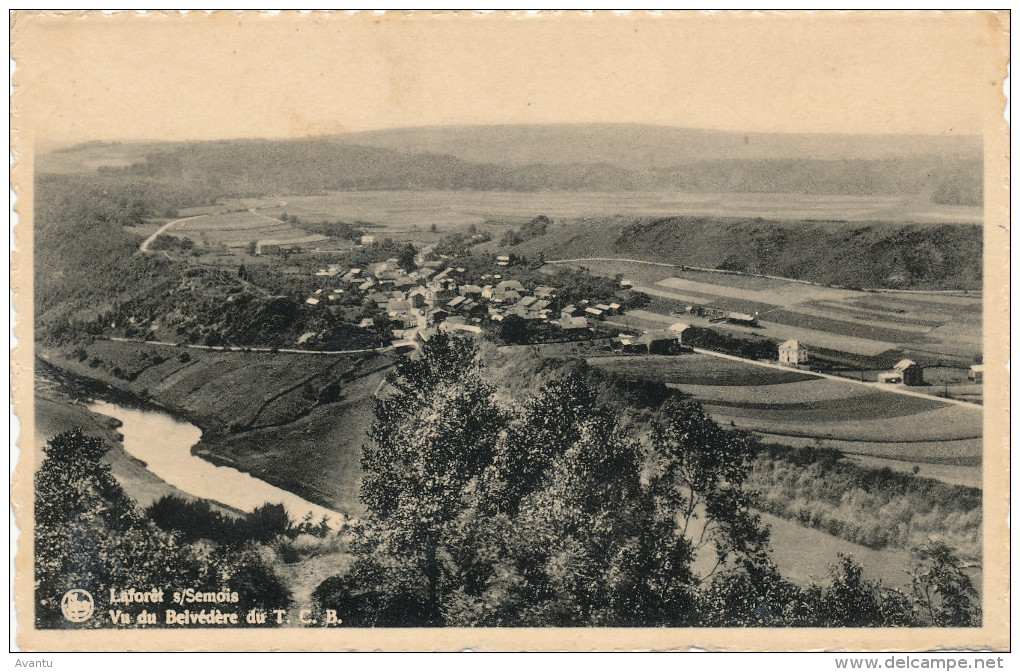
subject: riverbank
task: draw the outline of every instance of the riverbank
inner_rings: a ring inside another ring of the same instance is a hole
[[[125,451],[119,422],[107,416],[94,412],[60,388],[59,384],[49,384],[42,390],[37,389],[35,397],[35,445],[41,449],[51,437],[79,426],[87,434],[102,438],[109,449],[102,460],[110,466],[111,473],[121,485],[125,493],[143,509],[164,496],[174,496],[190,501],[201,499],[171,485],[149,471],[145,462],[132,456]],[[240,511],[211,500],[207,500],[216,511],[229,515],[240,515]],[[36,380],[41,380],[38,370]]]
[[[167,412],[202,429],[202,438],[191,451],[211,463],[234,468],[323,507],[355,517],[364,512],[357,495],[361,479],[360,458],[374,402],[373,392],[392,365],[392,357],[372,353],[332,357],[293,354],[197,352],[166,346],[98,341],[85,346],[64,349],[37,347],[40,361],[99,388],[120,394],[145,407]]]

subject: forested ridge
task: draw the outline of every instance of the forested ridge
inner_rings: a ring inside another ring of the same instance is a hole
[[[856,156],[830,152],[822,158],[813,155],[768,157],[759,154],[746,158],[709,158],[718,153],[709,146],[696,146],[689,151],[678,151],[675,161],[634,162],[633,158],[618,162],[615,154],[582,152],[551,155],[547,149],[534,155],[537,160],[519,164],[506,156],[474,157],[471,161],[443,151],[417,151],[343,142],[343,138],[313,138],[294,140],[238,140],[144,145],[136,151],[134,162],[126,166],[100,166],[98,174],[142,178],[176,188],[221,197],[239,197],[281,194],[313,194],[328,190],[398,190],[567,191],[640,191],[669,190],[710,193],[787,193],[862,196],[888,195],[907,196],[947,205],[981,205],[983,167],[979,150]],[[68,150],[42,162],[43,170],[60,171],[61,159],[74,154]],[[103,146],[92,146],[87,150],[101,157],[93,162],[102,164]],[[122,145],[110,145],[110,153],[125,151]]]

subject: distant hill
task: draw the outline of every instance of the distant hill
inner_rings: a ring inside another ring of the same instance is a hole
[[[386,148],[402,152],[444,154],[474,163],[502,163],[515,166],[534,164],[610,164],[630,170],[645,170],[706,161],[729,160],[779,160],[783,159],[866,160],[929,156],[980,159],[982,151],[981,137],[975,136],[885,135],[789,134],[746,133],[638,124],[553,124],[549,125],[493,125],[402,128],[327,136],[330,142]]]
[[[950,205],[980,205],[983,173],[980,138],[956,136],[867,136],[743,134],[641,125],[570,125],[562,126],[497,126],[400,129],[296,140],[237,140],[179,143],[90,143],[39,156],[39,173],[101,173],[113,179],[162,180],[183,191],[191,186],[209,197],[252,196],[317,193],[327,190],[353,190],[651,191],[792,193],[907,196]]]

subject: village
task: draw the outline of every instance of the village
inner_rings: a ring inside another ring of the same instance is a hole
[[[623,307],[617,302],[605,303],[582,300],[576,304],[560,305],[557,287],[541,285],[528,289],[521,281],[504,277],[510,265],[510,256],[496,256],[495,269],[504,271],[481,274],[478,284],[465,276],[467,269],[463,267],[444,266],[448,259],[428,259],[432,249],[424,248],[415,258],[416,269],[409,272],[394,257],[363,268],[342,269],[338,264],[319,269],[314,275],[324,280],[332,278],[333,288],[318,288],[304,302],[309,307],[332,304],[346,295],[355,294],[372,303],[389,322],[394,337],[400,341],[422,343],[440,331],[469,336],[481,336],[486,325],[517,319],[528,325],[545,325],[564,337],[582,340],[591,336],[593,323],[619,313]],[[376,323],[373,318],[364,318],[358,326],[371,329]]]
[[[363,318],[357,327],[364,329],[377,328],[382,318],[393,337],[391,349],[415,349],[439,332],[474,338],[489,337],[508,345],[560,342],[584,342],[610,352],[626,354],[674,355],[699,349],[730,354],[756,361],[770,361],[792,369],[832,372],[830,358],[814,356],[812,345],[793,337],[777,345],[762,335],[742,336],[712,328],[718,326],[754,330],[759,327],[758,315],[722,310],[711,306],[689,304],[661,318],[678,318],[659,328],[639,328],[625,318],[624,296],[579,298],[567,303],[556,286],[522,282],[512,277],[519,260],[508,255],[496,255],[490,272],[472,272],[459,264],[460,258],[436,254],[433,245],[417,251],[412,271],[395,256],[360,268],[345,268],[339,264],[327,264],[313,274],[323,287],[316,288],[304,301],[307,308],[330,310],[343,299],[359,298],[375,307],[376,316]],[[875,372],[875,382],[886,386],[925,387],[924,366],[905,357],[887,370]],[[983,379],[983,364],[973,364],[967,374],[968,382],[979,385]],[[627,278],[618,279],[618,291],[634,295],[634,283]],[[265,255],[279,251],[260,241],[259,250]],[[376,245],[374,236],[363,236],[360,247]],[[553,283],[557,275],[544,266],[541,270]],[[834,371],[838,374],[852,378],[849,372]],[[304,333],[298,344],[312,336]]]

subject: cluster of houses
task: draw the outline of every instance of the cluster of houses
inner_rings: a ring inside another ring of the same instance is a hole
[[[924,386],[923,367],[913,360],[903,359],[896,363],[890,371],[880,372],[877,377],[878,382],[885,384],[901,384],[907,386]],[[796,340],[789,340],[778,346],[778,360],[780,364],[796,367],[804,366],[810,361],[810,355],[807,349]]]
[[[888,384],[901,384],[907,386],[920,386],[924,385],[923,367],[911,359],[903,359],[894,365],[890,371],[878,373],[877,379],[879,383]],[[790,339],[778,346],[778,360],[780,364],[795,367],[799,367],[807,365],[810,359],[810,353],[799,341]]]
[[[589,329],[589,319],[602,319],[619,311],[621,305],[583,302],[579,305],[557,306],[558,289],[550,286],[540,286],[529,292],[520,281],[504,278],[498,273],[482,275],[483,285],[463,281],[465,268],[443,267],[440,263],[422,260],[419,268],[409,272],[399,266],[394,258],[362,268],[343,269],[335,264],[318,270],[314,275],[324,280],[332,278],[333,289],[318,289],[304,301],[310,306],[337,301],[346,293],[355,292],[374,303],[378,309],[386,314],[398,338],[425,340],[439,330],[480,335],[484,321],[500,322],[513,315],[527,321],[554,325],[567,332],[583,332]],[[367,318],[359,326],[370,327],[374,320]]]

